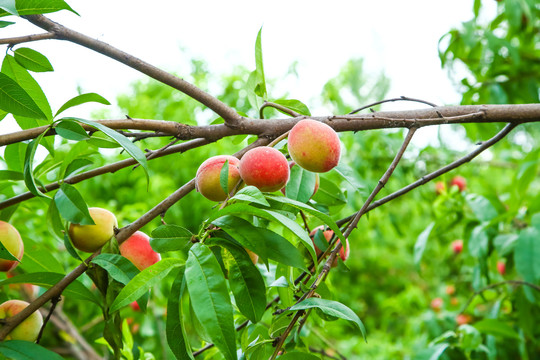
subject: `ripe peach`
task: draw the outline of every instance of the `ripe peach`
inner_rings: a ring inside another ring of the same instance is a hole
[[[238,167],[240,162],[238,158],[228,155],[220,155],[209,158],[201,164],[196,173],[195,182],[196,189],[206,198],[213,201],[222,201],[226,199],[228,194],[226,194],[220,184],[220,175],[224,164],[228,159],[228,191],[231,192],[240,180],[240,175]]]
[[[450,186],[457,186],[460,192],[464,191],[466,188],[466,180],[464,177],[460,176],[455,176],[452,180],[451,179]]]
[[[135,311],[137,312],[140,311],[140,307],[138,303],[136,302],[138,301],[133,301],[129,306]]]
[[[500,275],[504,275],[506,271],[506,266],[505,262],[501,261],[498,261],[496,265],[498,271]]]
[[[247,151],[241,159],[239,168],[241,177],[247,185],[252,185],[264,192],[271,192],[279,190],[284,187],[289,179],[290,172],[287,160],[283,154],[272,147],[262,146]]]
[[[115,215],[111,212],[105,209],[93,207],[88,209],[95,225],[90,225],[70,224],[68,232],[74,246],[78,249],[85,252],[95,252],[114,236],[114,230],[118,225]]]
[[[315,183],[314,190],[312,196],[317,192],[320,184],[320,179],[318,174],[315,174]],[[293,166],[297,164],[293,161],[289,161],[289,167],[291,171],[293,167]],[[282,188],[281,191],[283,194],[284,196],[286,193],[285,188]]]
[[[305,119],[298,122],[291,130],[288,136],[288,150],[291,157],[298,165],[307,170],[314,172],[326,172],[337,166],[340,158],[341,146],[337,133],[329,126],[321,122],[309,119]]]
[[[463,240],[456,240],[452,242],[451,246],[454,253],[457,254],[461,253],[463,249]]]
[[[436,312],[438,312],[442,309],[443,303],[443,299],[439,297],[433,299],[430,304],[431,308]]]
[[[140,271],[158,262],[161,258],[160,254],[156,252],[151,248],[148,235],[140,231],[137,231],[132,235],[128,239],[121,243],[119,249],[121,254],[133,263]]]
[[[39,311],[36,311],[18,325],[6,336],[5,340],[22,340],[34,342],[37,338],[41,327],[43,324],[43,320]],[[29,303],[21,300],[10,300],[0,304],[0,319],[3,319],[11,317],[17,314],[29,305]]]
[[[10,224],[4,221],[0,221],[0,241],[5,248],[14,256],[20,260],[22,259],[24,252],[24,245],[20,235],[16,228]],[[15,268],[20,262],[13,260],[0,259],[0,271],[6,272],[11,270]]]
[[[315,244],[314,238],[317,231],[321,230],[327,242],[330,241],[334,234],[333,230],[328,229],[323,231],[323,226],[319,226],[311,231],[310,236],[313,242],[317,256],[319,256],[322,252]],[[342,261],[346,261],[350,254],[350,249],[348,240],[347,238],[345,246],[342,246],[339,252],[339,255]],[[337,266],[337,257],[332,264],[332,268]],[[340,241],[338,238],[337,242],[339,243]]]
[[[458,325],[462,325],[470,323],[472,319],[470,315],[466,314],[460,314],[456,316],[456,322]]]
[[[455,294],[456,290],[454,285],[447,285],[446,290],[445,289],[446,294],[451,295]]]

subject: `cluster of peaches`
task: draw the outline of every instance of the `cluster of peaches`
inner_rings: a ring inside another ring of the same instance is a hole
[[[284,154],[272,147],[264,146],[248,150],[241,159],[227,155],[220,155],[209,158],[201,164],[196,173],[195,184],[197,191],[210,200],[218,202],[226,200],[229,195],[243,183],[256,187],[263,192],[272,192],[280,190],[285,194],[284,189],[290,177],[290,169],[296,164],[306,170],[316,173],[316,181],[313,195],[318,190],[319,180],[317,173],[324,173],[329,171],[339,164],[341,145],[337,133],[329,126],[321,122],[309,119],[305,119],[298,122],[291,130],[288,136],[288,153],[293,161],[288,161]],[[333,237],[333,231],[319,227],[311,232],[310,236],[313,240],[315,235],[320,229],[327,242]],[[228,163],[227,194],[221,185],[222,168]],[[349,245],[347,241],[340,251],[340,257],[344,262],[349,256]],[[316,246],[315,247],[318,256],[323,252]],[[332,266],[337,265],[337,260]]]
[[[94,207],[88,209],[95,225],[87,225],[71,224],[68,231],[73,244],[78,249],[85,252],[93,253],[99,249],[114,236],[118,224],[115,215],[108,210]],[[160,255],[151,248],[148,235],[138,230],[120,245],[120,253],[134,264],[140,271],[161,260]],[[20,261],[0,259],[0,271],[5,272],[11,271],[18,265],[24,254],[24,246],[21,236],[14,226],[6,222],[0,221],[0,241],[5,248]],[[42,314],[36,311],[23,321],[6,336],[6,340],[18,340],[35,341],[43,324]],[[0,319],[11,317],[23,310],[29,303],[25,301],[13,299],[0,304]]]

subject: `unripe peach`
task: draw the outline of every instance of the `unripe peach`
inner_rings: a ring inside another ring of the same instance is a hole
[[[240,180],[240,175],[238,167],[240,162],[238,158],[228,155],[220,155],[209,158],[201,164],[196,173],[195,182],[196,189],[206,198],[213,201],[222,201],[226,199],[228,194],[225,193],[220,183],[220,177],[223,166],[228,159],[228,191],[231,192]]]
[[[95,225],[90,225],[70,224],[68,232],[74,246],[78,249],[85,252],[95,252],[114,236],[114,230],[118,225],[115,215],[111,212],[105,209],[93,207],[88,209]]]
[[[289,179],[290,172],[287,160],[283,154],[272,147],[262,146],[250,150],[246,152],[240,161],[240,167],[239,165],[240,174],[244,182],[248,185],[252,185],[264,192],[271,192],[279,190],[284,187]]]
[[[463,249],[463,240],[456,240],[452,242],[451,246],[454,253],[457,254],[461,253]]]
[[[445,183],[441,181],[437,181],[435,184],[435,190],[437,195],[439,195],[446,191],[446,185]]]
[[[445,289],[446,294],[451,295],[453,295],[454,294],[456,290],[454,285],[447,285],[446,290]]]
[[[288,150],[291,157],[298,165],[307,170],[314,172],[326,172],[337,166],[340,158],[341,146],[337,133],[329,126],[321,122],[309,119],[305,119],[298,122],[291,130],[288,136]]]
[[[121,254],[133,263],[140,271],[158,262],[161,258],[160,254],[151,249],[149,237],[144,233],[140,231],[137,231],[132,235],[128,239],[121,243],[119,249]]]
[[[334,235],[334,231],[329,229],[323,231],[324,228],[323,226],[319,226],[311,231],[310,236],[313,242],[317,256],[319,256],[322,252],[315,244],[314,238],[317,231],[321,230],[326,241],[329,242]],[[342,246],[339,252],[339,255],[342,261],[346,261],[350,254],[350,249],[348,240],[347,238],[345,246]],[[336,257],[332,264],[332,268],[337,266],[337,259]],[[340,243],[339,238],[336,243]]]
[[[43,324],[43,319],[38,310],[24,320],[11,331],[5,338],[5,340],[21,340],[33,342],[37,339],[40,329]],[[0,304],[0,319],[3,319],[11,317],[17,314],[30,304],[21,300],[10,300]]]
[[[24,253],[24,245],[20,235],[16,228],[10,224],[4,221],[0,221],[0,241],[5,248],[14,256],[21,261]],[[0,259],[0,271],[6,272],[11,270],[15,268],[20,262],[13,260]]]
[[[457,186],[460,192],[464,191],[466,188],[466,180],[464,177],[460,176],[455,176],[452,180],[451,179],[450,186]]]
[[[312,196],[317,192],[320,184],[320,179],[318,174],[315,174],[315,183],[314,190]],[[289,167],[292,172],[292,170],[293,166],[297,164],[293,161],[289,161]],[[285,188],[282,188],[281,191],[285,196],[286,193]]]

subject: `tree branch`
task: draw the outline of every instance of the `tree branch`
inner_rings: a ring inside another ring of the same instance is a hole
[[[236,111],[219,100],[192,84],[180,78],[170,74],[158,68],[112,46],[101,41],[94,39],[54,22],[42,15],[29,15],[24,17],[33,24],[55,35],[54,39],[66,40],[95,51],[120,62],[180,91],[203,104],[212,110],[224,119],[226,123],[233,126],[238,124],[242,118]]]
[[[56,37],[54,33],[48,32],[47,33],[27,35],[18,37],[6,38],[0,39],[0,45],[4,45],[6,44],[10,46],[10,47],[19,44],[28,42],[44,40],[49,39],[55,39]]]

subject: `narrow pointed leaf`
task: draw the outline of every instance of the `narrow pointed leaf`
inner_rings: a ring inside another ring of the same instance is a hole
[[[254,186],[246,186],[236,193],[231,199],[232,200],[244,201],[259,204],[265,206],[270,207],[270,205],[263,194],[259,189]]]
[[[258,33],[255,46],[255,60],[256,64],[257,84],[255,88],[255,94],[262,98],[265,99],[267,98],[267,92],[265,78],[263,63],[262,46],[261,35],[262,37],[262,26]]]
[[[82,94],[75,97],[69,100],[61,106],[59,110],[56,112],[55,117],[64,111],[72,107],[86,103],[91,102],[95,102],[100,103],[106,105],[110,105],[110,102],[100,95],[96,93],[85,93],[87,94]]]
[[[41,192],[38,188],[34,178],[33,169],[33,162],[36,151],[39,144],[45,133],[43,133],[32,141],[28,146],[26,150],[24,165],[24,171],[23,169],[24,179],[25,183],[29,191],[36,196],[50,198]]]
[[[182,299],[185,289],[185,267],[182,266],[172,285],[167,305],[166,335],[168,344],[175,357],[180,360],[189,359],[194,360],[183,321],[182,310]]]
[[[40,119],[46,119],[46,116],[34,101],[24,89],[7,75],[0,73],[0,109],[12,114],[17,115]]]
[[[1,1],[0,2],[0,9],[2,9],[6,12],[9,13],[5,15],[9,15],[9,14],[18,16],[19,15],[16,7],[16,0],[3,0]]]
[[[42,54],[32,49],[28,48],[17,48],[14,53],[15,60],[22,66],[27,69],[31,71],[38,72],[46,72],[54,70],[48,59]]]
[[[57,134],[61,136],[66,139],[71,140],[77,141],[90,139],[90,137],[81,125],[74,121],[64,120],[56,124],[54,128]]]
[[[289,109],[293,110],[301,115],[311,116],[310,110],[309,109],[305,104],[298,100],[292,99],[281,99],[277,100],[272,101],[277,104],[282,105]]]
[[[88,210],[88,206],[81,195],[76,189],[75,187],[66,183],[62,183],[54,198],[58,210],[62,217],[71,223],[85,225],[93,225],[95,224]]]
[[[9,0],[5,3],[10,6],[0,6],[0,16],[14,15],[18,15],[22,16],[24,15],[41,14],[50,13],[62,10],[67,10],[72,12],[78,15],[65,1],[61,0],[17,0],[16,3],[16,11],[12,11],[14,10],[12,5],[10,5],[16,1]]]
[[[9,250],[5,248],[1,241],[0,244],[0,259],[10,260],[11,261],[15,261],[19,262],[19,259],[9,252]]]
[[[308,298],[290,308],[291,311],[304,310],[311,308],[317,308],[326,314],[347,320],[353,322],[358,328],[361,332],[365,341],[366,339],[365,332],[365,327],[360,319],[351,309],[344,305],[336,301],[318,298]]]
[[[193,309],[199,321],[215,345],[227,360],[237,360],[233,310],[224,276],[220,266],[212,251],[206,246],[197,242],[191,247],[186,264],[185,277]]]
[[[517,272],[528,282],[536,283],[540,281],[540,234],[540,230],[536,227],[530,227],[520,232],[514,251],[514,261]]]
[[[183,261],[175,258],[165,258],[145,269],[138,274],[122,289],[110,307],[109,313],[113,313],[118,310],[143,296],[147,291],[162,280],[170,271],[179,266],[183,265]]]
[[[153,250],[161,253],[166,252],[183,250],[187,247],[191,245],[191,239],[193,235],[189,230],[177,225],[162,225],[152,231],[150,243]]]
[[[10,340],[6,341],[0,342],[0,353],[4,356],[9,359],[24,360],[33,360],[37,359],[48,360],[62,360],[63,358],[59,355],[38,344],[32,342],[20,340]]]
[[[93,259],[92,263],[97,265],[101,267],[106,270],[113,279],[125,285],[126,285],[140,272],[131,261],[124,257],[120,255],[116,254],[100,254]]]
[[[225,194],[229,194],[229,183],[228,179],[229,175],[229,162],[227,159],[220,170],[220,185],[223,190],[224,190]]]

